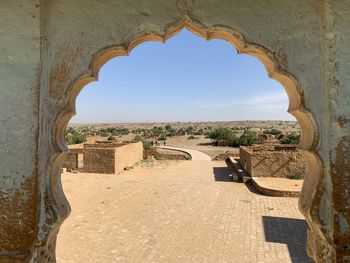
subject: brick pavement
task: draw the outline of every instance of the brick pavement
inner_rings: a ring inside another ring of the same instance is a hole
[[[63,225],[58,236],[57,253],[57,262],[133,262],[192,262],[196,263],[213,262],[261,263],[276,262],[308,263],[312,261],[307,258],[305,250],[306,224],[298,210],[296,198],[262,196],[251,192],[245,185],[229,181],[228,175],[229,171],[224,162],[198,161],[156,161],[153,165],[146,163],[120,175],[62,174],[63,187],[72,206],[72,214]]]

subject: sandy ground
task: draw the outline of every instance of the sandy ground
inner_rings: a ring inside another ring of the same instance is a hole
[[[303,263],[312,262],[307,258],[305,249],[306,233],[306,224],[297,207],[297,199],[261,196],[251,191],[243,184],[235,183],[230,180],[230,171],[223,162],[199,161],[143,161],[132,170],[124,172],[120,175],[80,174],[66,173],[62,175],[63,188],[72,207],[72,214],[64,223],[58,236],[57,251],[57,262],[73,263],[80,262],[128,262],[132,263],[145,262],[191,262],[195,263],[214,262],[233,262],[242,263],[265,262]]]

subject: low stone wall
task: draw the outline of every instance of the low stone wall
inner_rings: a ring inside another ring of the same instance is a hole
[[[117,148],[115,148],[115,173],[119,173],[124,170],[124,168],[134,165],[137,162],[143,160],[143,146],[142,142],[139,142],[135,143],[131,143],[123,145]]]
[[[155,147],[151,147],[144,151],[144,159],[147,159],[151,157],[154,157],[155,160],[191,160],[191,155],[187,153],[179,151],[172,150],[159,148]]]
[[[289,145],[267,145],[262,146],[258,146],[240,147],[240,165],[245,169],[247,173],[253,177],[273,177],[288,178],[292,176],[298,175],[303,177],[305,173],[305,163],[303,155],[297,150],[295,146]]]

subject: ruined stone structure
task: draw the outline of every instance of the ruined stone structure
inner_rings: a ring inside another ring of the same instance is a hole
[[[73,148],[69,150],[63,165],[68,170],[76,170],[79,168],[79,171],[85,173],[117,174],[123,171],[126,167],[134,165],[137,162],[143,159],[143,145],[140,141],[136,143],[106,143],[88,144],[84,144],[82,148]],[[79,167],[78,162],[78,156],[82,154],[82,167]]]
[[[299,122],[302,134],[298,148],[303,152],[306,163],[306,173],[299,206],[308,223],[308,253],[318,262],[350,262],[350,210],[349,206],[350,164],[350,59],[350,5],[348,0],[302,0],[288,1],[232,0],[228,1],[194,0],[139,1],[55,0],[46,1],[34,0],[3,1],[0,7],[0,138],[1,142],[0,155],[0,262],[55,262],[55,241],[60,225],[69,214],[70,208],[61,187],[60,172],[67,147],[64,141],[64,133],[67,123],[75,113],[75,101],[80,91],[87,83],[97,80],[99,71],[105,62],[114,57],[128,55],[133,48],[143,42],[153,40],[163,42],[184,28],[208,40],[218,38],[228,41],[241,53],[250,54],[261,61],[270,77],[282,83],[289,98],[289,111]]]
[[[287,178],[298,175],[300,176],[304,176],[305,170],[305,162],[303,157],[301,153],[297,150],[295,146],[291,145],[258,145],[252,146],[240,147],[240,155],[239,162],[242,167],[250,176],[255,177],[272,177]]]

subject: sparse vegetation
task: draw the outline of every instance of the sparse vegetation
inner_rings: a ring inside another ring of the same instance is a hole
[[[158,138],[158,140],[165,141],[167,138],[165,134],[161,134]]]
[[[215,145],[229,146],[233,147],[244,146],[250,145],[258,143],[258,138],[256,133],[252,131],[245,130],[243,134],[240,136],[234,131],[230,129],[226,128],[218,128],[209,134],[209,138],[212,140]]]
[[[85,134],[81,133],[73,128],[71,127],[67,129],[66,134],[66,141],[68,145],[77,144],[79,144],[85,142],[87,139]]]
[[[290,179],[297,180],[301,180],[305,178],[300,174],[291,174],[291,175],[287,177]]]
[[[110,141],[115,141],[117,139],[113,136],[109,136],[107,140]]]
[[[292,144],[296,145],[299,144],[300,138],[300,134],[296,132],[292,132],[292,133],[286,136],[287,137],[283,139],[279,142],[282,144]]]
[[[143,143],[143,147],[145,151],[146,150],[151,147],[151,142],[143,138],[139,135],[136,135],[134,139],[134,141],[138,141],[137,142],[141,141]]]

